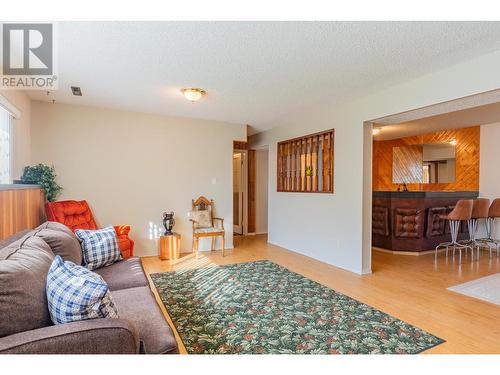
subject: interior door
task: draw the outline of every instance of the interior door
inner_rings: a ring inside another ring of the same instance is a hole
[[[233,154],[233,232],[236,234],[243,234],[243,196],[244,192],[243,187],[243,175],[242,171],[243,161],[243,153],[235,151]]]

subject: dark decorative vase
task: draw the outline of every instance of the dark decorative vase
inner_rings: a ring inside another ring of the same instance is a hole
[[[172,230],[174,225],[175,225],[174,212],[169,212],[171,213],[164,212],[163,215],[163,224],[165,228],[166,231],[165,231],[164,235],[171,235],[173,234]]]

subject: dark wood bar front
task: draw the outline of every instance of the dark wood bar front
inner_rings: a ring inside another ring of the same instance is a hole
[[[373,192],[372,229],[372,246],[395,251],[416,252],[431,250],[440,243],[450,240],[449,224],[439,216],[447,214],[453,209],[457,201],[461,199],[473,199],[478,197],[478,192],[426,192],[422,191],[408,192],[391,192]],[[468,238],[467,224],[462,223],[459,233],[459,240]]]

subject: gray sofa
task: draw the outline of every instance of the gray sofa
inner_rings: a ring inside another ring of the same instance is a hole
[[[81,265],[81,250],[76,236],[64,225],[52,222],[46,222],[34,230],[24,232],[0,242],[0,353],[51,354],[122,354],[145,353],[149,354],[170,353],[178,353],[178,347],[172,330],[165,319],[151,291],[139,258],[133,257],[95,271],[107,282],[119,314],[119,319],[94,319],[58,325],[53,325],[48,311],[45,288],[47,272],[55,255],[59,255],[65,260],[70,260]]]

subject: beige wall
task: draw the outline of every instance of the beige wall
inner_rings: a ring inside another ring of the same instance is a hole
[[[24,167],[30,164],[30,144],[31,140],[30,131],[31,109],[31,103],[29,97],[24,92],[16,90],[0,90],[0,94],[21,111],[21,118],[13,120],[13,178],[18,179],[21,175]]]
[[[169,117],[122,111],[79,106],[32,102],[32,160],[54,165],[58,175],[58,181],[64,189],[60,199],[86,199],[91,206],[99,225],[116,224],[132,224],[131,236],[136,242],[136,255],[157,255],[157,236],[163,229],[161,212],[174,210],[177,222],[174,229],[182,235],[182,251],[191,249],[191,226],[186,215],[191,208],[191,199],[201,195],[214,199],[216,203],[216,214],[225,219],[227,248],[232,246],[232,141],[246,139],[246,126],[219,122]],[[207,250],[208,241],[200,245]]]

